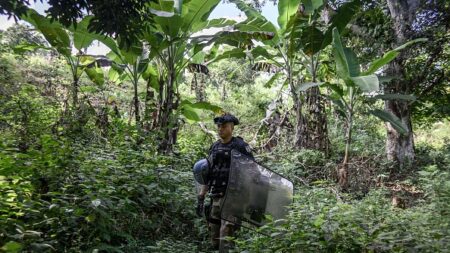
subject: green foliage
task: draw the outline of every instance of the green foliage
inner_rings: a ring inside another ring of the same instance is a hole
[[[289,217],[284,221],[277,221],[260,229],[261,234],[242,229],[237,240],[238,251],[255,252],[446,252],[450,243],[449,227],[450,179],[450,146],[446,144],[448,121],[432,129],[418,128],[417,167],[394,171],[384,159],[385,129],[382,122],[366,113],[369,109],[400,130],[403,123],[380,109],[382,100],[402,100],[423,105],[422,94],[383,94],[372,96],[388,78],[374,75],[397,56],[404,46],[388,51],[392,41],[382,39],[381,53],[373,53],[367,44],[353,37],[342,39],[339,34],[348,34],[344,28],[358,29],[358,25],[370,23],[378,30],[366,35],[372,39],[387,36],[390,24],[382,10],[364,4],[364,11],[354,16],[362,4],[357,1],[324,4],[321,0],[279,1],[279,29],[244,1],[233,1],[246,15],[247,19],[240,23],[222,18],[208,19],[219,0],[160,1],[126,4],[115,11],[115,3],[109,3],[110,13],[132,12],[114,19],[101,29],[97,29],[104,10],[97,10],[65,27],[55,5],[50,10],[62,23],[26,9],[18,14],[40,31],[46,40],[19,25],[0,34],[0,252],[205,252],[208,244],[206,223],[194,215],[195,190],[191,170],[193,163],[206,155],[207,149],[214,140],[211,133],[217,127],[211,123],[214,114],[228,111],[238,115],[242,123],[234,131],[248,142],[266,137],[264,131],[272,127],[261,121],[273,100],[281,113],[290,112],[270,153],[255,145],[257,161],[294,181],[296,194]],[[331,104],[325,104],[331,148],[327,156],[322,152],[309,149],[293,150],[291,144],[295,129],[292,99],[299,98],[300,107],[307,103],[304,92],[320,86],[320,94],[327,94],[338,110],[331,110]],[[352,158],[348,160],[348,178],[351,186],[345,194],[335,188],[336,169],[343,159],[346,137],[344,131],[353,125]],[[197,66],[207,101],[194,97],[185,71],[187,66]],[[83,55],[93,41],[99,41],[112,50],[107,59]],[[390,197],[409,195],[405,188],[413,195],[404,209],[393,207]],[[158,147],[167,136],[175,143],[172,155],[161,155]],[[48,44],[62,55],[69,64],[65,65],[53,52],[46,55],[25,53],[38,49],[49,49]],[[191,36],[205,29],[231,27],[238,30],[227,29],[213,36]],[[435,102],[421,112],[425,114],[444,104],[446,96],[436,96]],[[146,117],[141,127],[134,125],[133,118],[143,105]],[[119,38],[106,37],[91,30],[107,32],[123,21],[129,24],[114,28]],[[79,93],[78,109],[67,104],[74,87]],[[329,21],[322,20],[321,11],[330,11],[328,4],[337,4],[336,13],[331,12]],[[166,113],[168,135],[154,122]],[[427,53],[412,60],[422,67],[431,54]],[[442,59],[439,64],[444,77],[449,65]],[[332,63],[329,45],[333,42],[335,59]],[[133,36],[125,37],[123,31],[137,31]],[[284,89],[290,83],[295,96]],[[146,102],[129,105],[133,98]],[[345,44],[358,49],[358,57]],[[104,7],[105,1],[88,5]],[[436,70],[432,77],[439,81],[440,74]],[[274,73],[258,75],[254,70]],[[104,63],[112,65],[105,73]],[[72,46],[79,52],[72,56]],[[355,17],[359,21],[347,25]],[[254,136],[261,125],[262,132]],[[128,19],[143,21],[130,23]]]
[[[8,176],[2,176],[1,186],[2,190],[2,232],[3,236],[0,240],[1,245],[18,238],[25,249],[36,250],[41,247],[53,248],[57,251],[77,250],[82,251],[98,249],[110,252],[127,252],[127,248],[137,240],[147,241],[147,246],[153,245],[152,241],[163,239],[172,234],[174,240],[179,240],[191,235],[193,210],[184,208],[193,205],[190,165],[190,160],[181,159],[177,161],[170,157],[153,156],[150,152],[132,150],[126,143],[120,148],[99,149],[99,146],[82,147],[79,143],[71,146],[45,136],[42,140],[42,147],[11,162],[10,157],[14,152],[3,153],[2,161],[10,160]],[[37,175],[30,177],[23,173],[19,176],[16,171],[20,171],[22,166],[31,162],[28,166]],[[172,164],[179,164],[175,168]],[[33,178],[40,179],[33,182]]]
[[[373,191],[361,201],[353,201],[349,203],[344,203],[338,200],[335,193],[326,188],[318,188],[312,189],[300,188],[288,219],[277,226],[271,225],[261,228],[261,232],[270,236],[253,235],[245,240],[238,240],[240,250],[250,252],[357,252],[365,251],[386,252],[407,252],[411,250],[419,250],[423,252],[445,252],[450,236],[448,229],[448,214],[444,211],[448,204],[441,206],[437,209],[433,208],[436,203],[444,204],[450,193],[447,189],[438,191],[430,190],[435,194],[443,194],[442,198],[433,203],[405,210],[393,208],[385,197],[386,191]],[[431,185],[439,187],[443,179],[438,179],[427,182]]]

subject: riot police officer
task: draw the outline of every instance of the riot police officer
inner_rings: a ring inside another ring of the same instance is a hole
[[[239,124],[239,120],[231,114],[227,113],[213,119],[217,127],[220,140],[212,144],[209,151],[209,155],[207,160],[202,160],[196,163],[194,167],[194,175],[196,168],[205,167],[203,179],[199,179],[203,185],[198,195],[197,215],[202,215],[205,197],[208,192],[211,197],[211,205],[207,219],[211,238],[212,246],[215,250],[219,249],[222,252],[226,252],[233,247],[232,242],[223,239],[228,236],[233,236],[236,229],[236,225],[230,222],[226,221],[220,219],[220,213],[224,198],[227,185],[230,168],[231,154],[231,150],[234,149],[247,156],[254,159],[249,145],[240,137],[233,137],[234,126]]]

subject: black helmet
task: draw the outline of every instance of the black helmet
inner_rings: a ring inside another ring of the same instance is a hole
[[[239,121],[234,115],[227,113],[224,114],[218,117],[214,118],[214,122],[217,126],[217,124],[222,124],[227,122],[231,122],[235,124],[233,125],[238,125],[239,123]]]
[[[193,172],[195,180],[200,184],[205,185],[207,184],[208,180],[209,168],[209,164],[207,159],[203,159],[196,162],[193,168]]]

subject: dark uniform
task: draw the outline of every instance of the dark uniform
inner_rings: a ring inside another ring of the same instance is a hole
[[[249,145],[240,137],[232,137],[231,141],[227,143],[223,143],[218,141],[213,144],[210,149],[208,158],[209,162],[212,166],[211,167],[210,175],[208,183],[209,189],[212,199],[209,221],[209,226],[213,247],[218,248],[220,247],[220,252],[226,252],[233,247],[232,243],[223,239],[228,236],[233,236],[236,226],[232,223],[227,221],[221,220],[220,213],[227,186],[230,169],[231,155],[231,150],[234,149],[247,156],[254,159]]]

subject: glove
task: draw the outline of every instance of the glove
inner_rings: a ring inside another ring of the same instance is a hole
[[[199,195],[197,199],[198,200],[197,203],[196,214],[199,216],[197,217],[201,217],[203,216],[204,206],[204,201],[205,197],[200,195]]]

